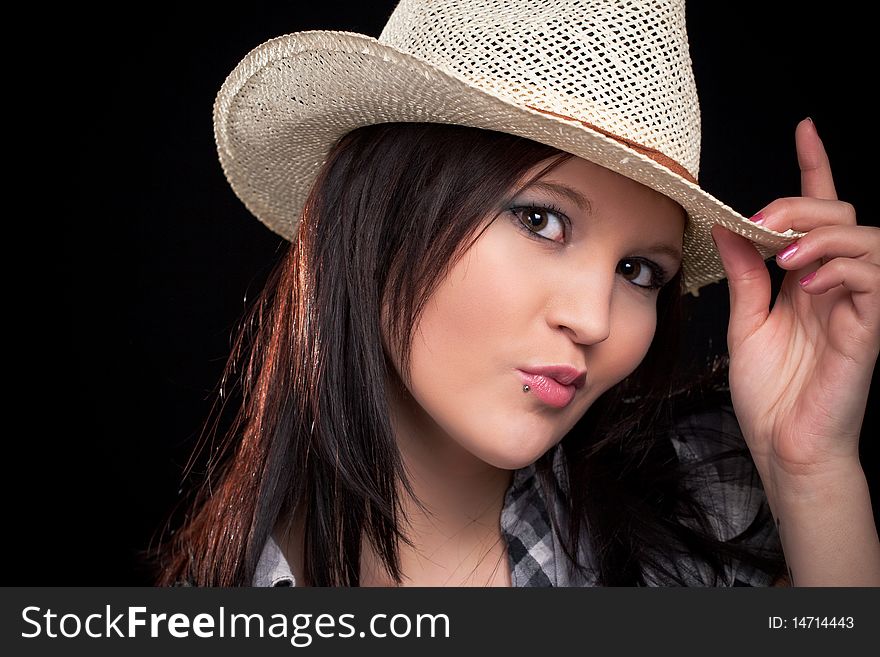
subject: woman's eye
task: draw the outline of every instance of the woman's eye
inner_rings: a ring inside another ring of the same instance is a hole
[[[545,240],[561,243],[565,243],[567,220],[566,215],[551,206],[531,205],[514,207],[509,210],[516,218],[516,225],[530,237],[537,240]],[[617,270],[629,283],[648,292],[662,288],[666,281],[666,277],[664,269],[648,260],[633,257],[621,260]]]
[[[662,273],[659,269],[644,261],[637,259],[626,259],[621,261],[619,269],[620,273],[629,281],[638,286],[650,289],[658,289],[663,286],[664,282]]]
[[[561,212],[551,208],[539,206],[523,206],[510,209],[517,217],[522,225],[529,231],[539,236],[549,240],[558,242],[564,240],[565,234],[565,224]]]

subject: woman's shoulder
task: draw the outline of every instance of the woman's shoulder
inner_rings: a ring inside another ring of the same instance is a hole
[[[281,548],[272,535],[270,534],[261,552],[251,584],[252,587],[295,587],[295,578],[288,562]],[[196,585],[191,580],[181,580],[174,583],[173,587],[192,587]]]
[[[669,435],[684,472],[685,485],[696,494],[698,498],[712,510],[718,535],[721,540],[729,540],[741,534],[755,516],[765,497],[762,484],[742,434],[732,406],[725,404],[677,418]]]
[[[756,552],[781,552],[781,543],[769,507],[763,485],[742,433],[732,405],[728,401],[679,416],[673,424],[670,438],[682,467],[684,485],[705,510],[715,538],[745,546]],[[768,586],[773,576],[744,564],[732,563],[725,574],[734,585]]]

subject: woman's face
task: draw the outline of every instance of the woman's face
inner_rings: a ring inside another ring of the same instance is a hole
[[[649,286],[670,279],[679,268],[685,215],[676,202],[632,180],[583,159],[571,157],[513,199],[514,211],[506,207],[443,279],[425,307],[413,337],[410,386],[390,385],[391,415],[399,439],[433,457],[463,463],[474,459],[499,468],[515,469],[529,465],[560,440],[599,396],[631,373],[645,357],[655,333],[658,290]],[[560,364],[586,375],[568,387],[552,380],[566,375],[556,372],[531,378],[527,373]],[[495,210],[484,219],[483,226],[494,218]],[[399,359],[390,354],[400,373]],[[540,162],[527,176],[541,169]]]

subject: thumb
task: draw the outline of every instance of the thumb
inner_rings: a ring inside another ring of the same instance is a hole
[[[720,226],[716,225],[710,230],[719,252],[727,277],[730,296],[730,317],[728,331],[728,348],[731,355],[742,342],[763,325],[768,316],[771,297],[771,284],[769,272],[761,256],[749,240]]]

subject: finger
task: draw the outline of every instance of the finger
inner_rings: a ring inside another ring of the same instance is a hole
[[[798,161],[801,173],[801,196],[823,199],[836,200],[837,196],[830,167],[830,163],[822,141],[819,137],[813,122],[809,118],[801,121],[797,126],[795,138]]]
[[[864,261],[845,258],[835,258],[820,267],[814,272],[801,280],[801,287],[806,293],[818,295],[838,286],[842,286],[852,293],[853,304],[860,323],[872,335],[876,335],[880,327],[880,266]]]
[[[853,205],[845,201],[821,199],[806,197],[783,197],[773,201],[751,219],[767,228],[780,232],[792,229],[803,232],[807,232],[817,227],[831,225],[857,225],[856,211]]]
[[[732,354],[742,341],[763,325],[769,314],[771,287],[769,272],[761,256],[749,240],[718,225],[714,225],[711,231],[726,273],[730,296],[730,317],[728,331],[728,348]]]
[[[829,261],[834,258],[843,257],[861,260],[880,266],[880,228],[869,226],[839,227],[826,226],[815,229],[776,254],[776,263],[783,269],[794,270],[819,260]]]

